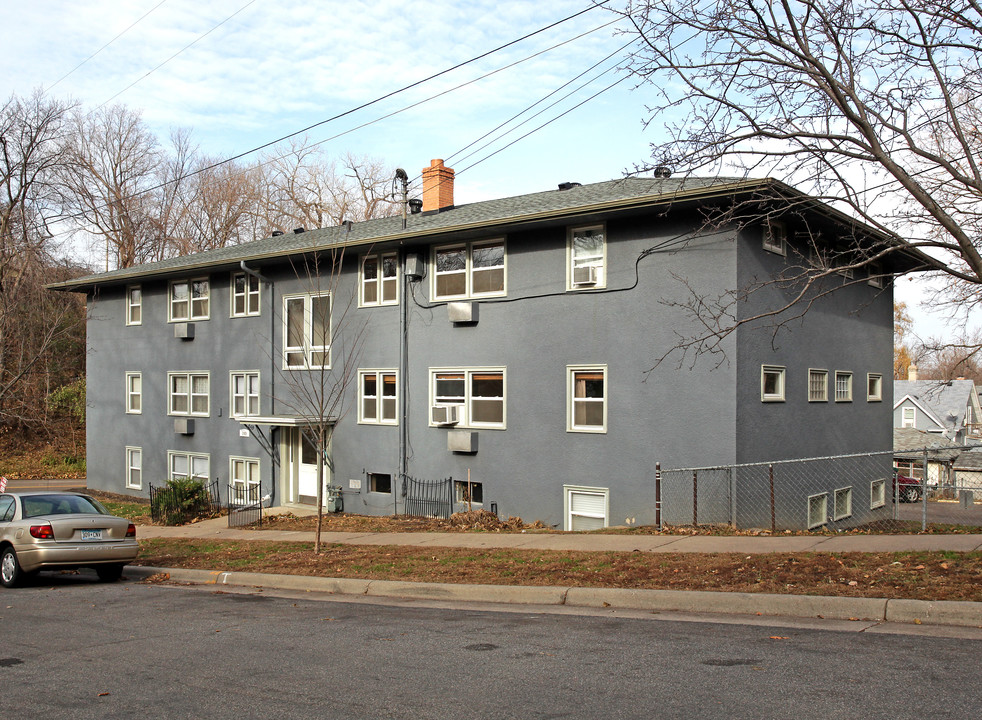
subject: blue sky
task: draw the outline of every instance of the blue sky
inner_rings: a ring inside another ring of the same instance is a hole
[[[201,151],[211,157],[235,155],[351,110],[590,7],[590,0],[556,0],[546,3],[523,0],[457,0],[292,2],[288,0],[89,0],[85,2],[6,3],[0,39],[0,75],[7,80],[7,92],[23,95],[42,87],[55,96],[77,100],[88,109],[119,102],[138,110],[163,143],[174,127],[190,128]],[[442,158],[458,172],[454,198],[458,204],[549,189],[564,181],[595,182],[616,177],[647,159],[649,143],[658,139],[661,123],[644,128],[645,102],[655,102],[655,95],[617,68],[624,63],[627,24],[605,9],[596,9],[442,76],[306,132],[332,156],[351,152],[405,168],[412,179],[433,158]],[[917,308],[924,284],[902,279],[896,296],[911,305],[920,335],[941,333],[939,322]],[[541,103],[521,117],[543,113],[498,139],[481,137],[536,103]]]

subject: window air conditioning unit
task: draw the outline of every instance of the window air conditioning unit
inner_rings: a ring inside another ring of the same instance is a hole
[[[573,285],[594,285],[597,283],[598,267],[590,266],[573,267]]]
[[[194,429],[195,421],[191,418],[174,418],[174,433],[181,435],[194,435],[195,427]]]
[[[434,424],[441,425],[456,425],[459,421],[459,406],[455,405],[434,405],[431,410]]]
[[[174,324],[174,333],[175,337],[184,340],[193,340],[195,335],[195,324],[193,323],[183,322]]]

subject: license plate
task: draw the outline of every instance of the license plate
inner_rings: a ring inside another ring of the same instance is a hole
[[[80,532],[81,540],[102,540],[102,529],[99,530],[81,530]]]

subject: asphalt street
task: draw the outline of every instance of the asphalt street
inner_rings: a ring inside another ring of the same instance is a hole
[[[472,605],[408,602],[351,602],[320,594],[152,585],[130,582],[103,586],[84,575],[58,575],[13,591],[0,588],[0,673],[3,717],[140,718],[463,718],[632,718],[643,717],[756,718],[977,718],[977,678],[982,670],[982,631],[972,628],[933,628],[833,622],[776,620],[736,621],[634,612],[511,607],[507,612]]]

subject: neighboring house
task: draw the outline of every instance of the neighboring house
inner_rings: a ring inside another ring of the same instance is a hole
[[[894,454],[894,467],[900,474],[917,479],[923,479],[923,468],[926,462],[928,470],[926,483],[930,486],[951,487],[955,480],[954,466],[960,452],[957,444],[946,438],[942,434],[910,428],[893,428]]]
[[[911,428],[940,435],[958,445],[966,444],[982,419],[978,394],[974,382],[969,380],[909,380],[894,382],[894,428]]]
[[[890,266],[831,274],[807,314],[778,329],[767,316],[721,338],[722,355],[656,360],[700,326],[686,307],[701,300],[711,306],[741,288],[759,285],[732,308],[742,320],[778,309],[798,292],[793,283],[767,282],[814,259],[823,247],[841,250],[882,236],[776,180],[625,179],[454,206],[453,172],[437,160],[424,171],[423,212],[286,235],[59,283],[55,289],[86,293],[88,305],[88,486],[116,492],[145,495],[149,484],[187,476],[218,480],[240,497],[265,497],[272,506],[311,503],[316,495],[315,456],[303,432],[305,416],[288,397],[292,380],[341,371],[358,327],[363,344],[345,397],[350,411],[333,436],[331,482],[342,487],[346,512],[387,515],[406,508],[406,477],[455,480],[457,507],[475,506],[575,530],[654,520],[654,464],[675,468],[883,451],[891,448],[893,300]],[[886,511],[873,478],[840,477],[833,471],[808,481],[776,510],[781,527],[803,526],[811,493],[853,493],[845,522],[859,523]],[[703,230],[707,211],[753,198],[771,219]],[[304,257],[319,256],[322,270],[344,250],[336,283],[310,281],[297,271]],[[673,523],[673,505],[666,499],[664,519]],[[886,458],[879,482],[891,472]]]
[[[982,490],[982,448],[961,452],[954,462],[954,484],[957,489],[978,491]]]

